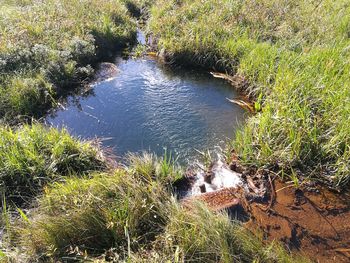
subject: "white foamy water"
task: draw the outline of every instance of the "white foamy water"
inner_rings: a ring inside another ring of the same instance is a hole
[[[223,188],[232,187],[238,187],[243,186],[243,182],[240,174],[229,169],[226,163],[223,162],[220,156],[211,169],[211,180],[206,180],[207,174],[202,167],[196,174],[196,179],[191,190],[190,195],[198,195],[207,192],[212,192]]]

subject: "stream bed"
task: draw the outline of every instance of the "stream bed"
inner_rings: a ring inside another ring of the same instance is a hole
[[[235,90],[231,85],[222,80],[214,78],[208,73],[195,70],[175,69],[157,62],[155,58],[146,57],[142,58],[124,60],[118,57],[114,63],[117,70],[108,75],[108,78],[91,84],[91,90],[83,95],[69,97],[65,106],[46,117],[46,122],[56,127],[65,127],[74,135],[84,139],[101,138],[103,146],[111,147],[116,155],[122,157],[128,152],[150,151],[162,156],[165,150],[175,156],[181,164],[188,164],[199,157],[198,151],[217,150],[225,146],[226,141],[233,138],[235,131],[242,123],[244,119],[245,111],[238,106],[231,103],[226,99],[237,97]]]

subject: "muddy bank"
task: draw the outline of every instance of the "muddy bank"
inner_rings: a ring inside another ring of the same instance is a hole
[[[254,233],[261,232],[265,241],[281,241],[289,251],[300,253],[317,262],[350,262],[350,199],[348,194],[335,193],[323,187],[311,185],[296,188],[294,184],[282,182],[267,171],[254,171],[242,168],[236,160],[227,166],[220,161],[209,167],[205,172],[201,171],[191,175],[177,185],[177,189],[183,187],[182,198],[184,204],[188,207],[190,202],[196,200],[204,201],[213,211],[227,210],[230,216],[243,222],[245,227]],[[215,182],[225,180],[224,184]]]
[[[250,208],[251,220],[246,226],[254,232],[258,227],[263,231],[264,235],[267,240],[282,240],[291,251],[299,251],[314,260],[320,262],[328,262],[331,260],[335,262],[350,262],[350,207],[349,196],[345,194],[336,194],[324,188],[317,188],[311,189],[294,187],[276,180],[273,182],[275,193],[271,207],[265,211],[265,205],[255,203],[251,203]]]

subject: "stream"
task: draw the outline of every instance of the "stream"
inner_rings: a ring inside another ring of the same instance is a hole
[[[245,111],[238,106],[231,103],[226,99],[237,97],[235,90],[231,85],[222,80],[213,78],[210,74],[202,71],[177,68],[175,69],[160,63],[155,59],[150,57],[123,59],[119,57],[113,63],[117,69],[105,79],[91,84],[91,89],[86,95],[69,97],[65,106],[46,117],[46,122],[55,127],[65,127],[72,134],[83,139],[89,139],[100,138],[104,146],[112,148],[115,155],[122,157],[128,152],[150,151],[162,156],[166,150],[176,156],[181,164],[187,164],[199,158],[199,151],[213,150],[218,151],[225,146],[226,141],[233,138],[236,128],[240,127],[245,117]]]

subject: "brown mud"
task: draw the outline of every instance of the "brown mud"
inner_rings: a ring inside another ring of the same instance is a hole
[[[296,188],[294,184],[282,182],[278,179],[272,179],[268,171],[245,171],[235,159],[230,166],[231,170],[241,173],[245,185],[237,187],[228,187],[197,195],[184,197],[183,203],[187,206],[191,200],[199,200],[205,202],[212,210],[216,211],[226,209],[230,215],[244,222],[244,226],[254,233],[258,231],[263,233],[265,241],[281,241],[289,251],[301,253],[315,262],[350,262],[350,193],[335,193],[325,187],[304,184]],[[187,181],[186,188],[190,190],[194,178],[190,176]]]
[[[320,187],[311,189],[306,187],[296,188],[294,186],[275,180],[273,183],[275,191],[274,197],[270,207],[255,202],[251,203],[249,207],[251,219],[245,226],[253,231],[257,228],[263,231],[265,238],[270,241],[275,240],[281,241],[292,251],[298,251],[316,262],[350,262],[350,200],[349,195],[335,193],[325,188]]]

